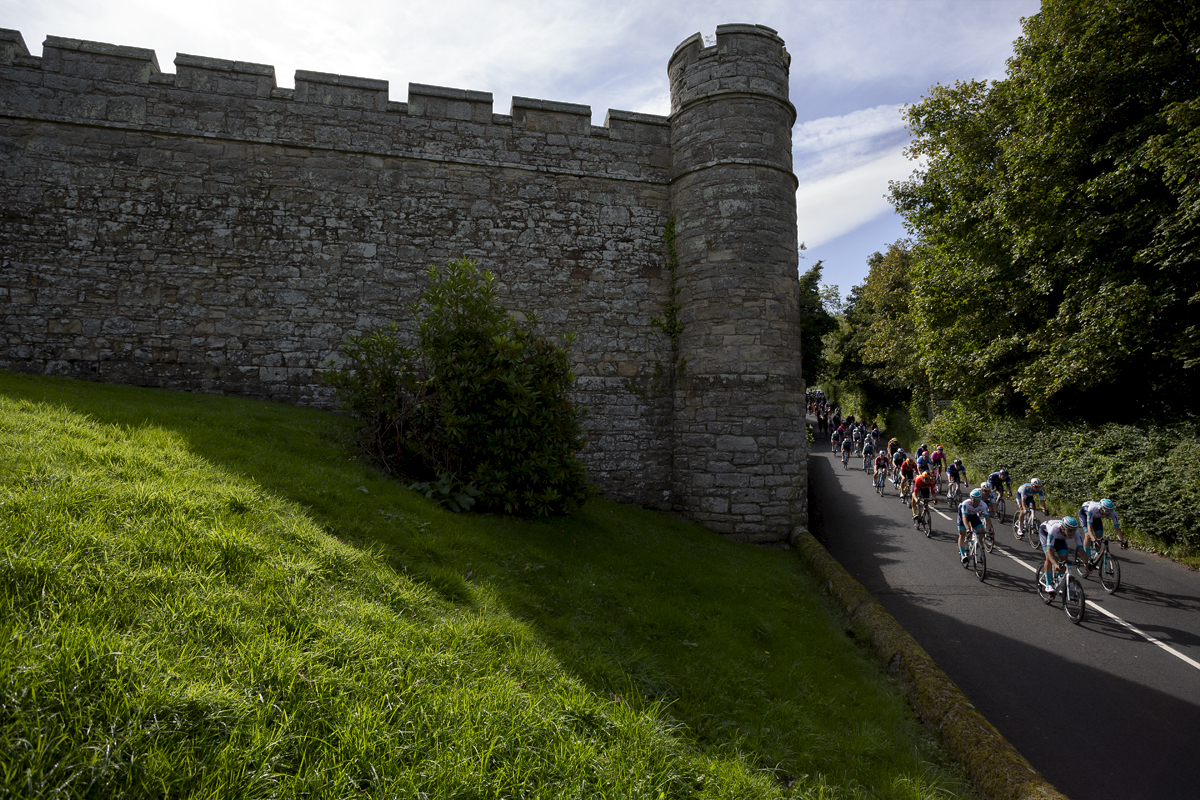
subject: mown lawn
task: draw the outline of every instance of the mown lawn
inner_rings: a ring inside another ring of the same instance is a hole
[[[741,546],[665,516],[596,499],[573,517],[542,523],[445,512],[377,473],[354,453],[352,422],[341,416],[276,404],[0,373],[0,793],[24,797],[734,798],[815,797],[931,798],[971,794],[962,773],[916,722],[902,697],[820,594],[794,553]]]

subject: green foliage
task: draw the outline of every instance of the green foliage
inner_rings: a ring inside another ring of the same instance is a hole
[[[910,180],[892,185],[892,199],[918,241],[911,293],[916,349],[926,378],[941,394],[984,401],[993,409],[1023,412],[1031,409],[1101,421],[1152,413],[1182,415],[1194,409],[1200,384],[1200,336],[1195,305],[1200,297],[1200,161],[1196,157],[1200,134],[1200,8],[1194,3],[1129,2],[1125,0],[1045,0],[1039,13],[1026,20],[1005,80],[937,86],[907,113],[914,140],[909,154],[925,159],[925,167]],[[1088,391],[1121,382],[1139,387],[1121,404],[1095,404]]]
[[[446,513],[355,458],[352,421],[342,416],[278,404],[0,373],[0,740],[0,795],[7,797],[438,798],[644,798],[648,800],[970,797],[972,790],[868,651],[845,636],[845,623],[792,553],[746,547],[666,516],[595,499],[572,517],[537,521]]]
[[[1123,527],[1193,551],[1200,549],[1200,479],[1194,470],[1179,468],[1200,453],[1200,426],[1194,422],[1152,427],[1108,423],[1101,426],[1050,424],[1043,420],[1002,418],[956,404],[936,416],[921,436],[929,441],[944,444],[963,458],[971,475],[1005,466],[1020,483],[1036,475],[1044,481],[1057,514],[1073,513],[1083,501],[1107,497],[1116,502]]]
[[[445,500],[453,508],[466,508],[477,502],[481,509],[525,516],[562,515],[578,507],[589,495],[584,469],[576,454],[582,447],[581,410],[567,397],[574,379],[565,350],[517,324],[495,298],[494,276],[464,259],[428,271],[429,286],[412,310],[419,317],[417,349],[401,346],[396,326],[348,339],[341,350],[348,366],[325,374],[348,410],[363,422],[364,442],[369,452],[388,468],[417,481],[430,498]]]
[[[814,386],[820,381],[826,370],[823,354],[823,338],[838,327],[838,321],[828,309],[820,282],[823,262],[818,260],[812,267],[799,276],[800,345],[802,370],[807,384]]]
[[[824,337],[823,359],[828,368],[827,379],[830,388],[837,384],[840,393],[854,396],[859,413],[874,416],[893,406],[908,402],[915,393],[928,393],[926,380],[913,345],[915,325],[914,316],[910,311],[910,292],[914,259],[910,241],[900,240],[889,246],[886,253],[874,253],[868,261],[869,273],[864,283],[853,288],[844,306],[839,325]]]

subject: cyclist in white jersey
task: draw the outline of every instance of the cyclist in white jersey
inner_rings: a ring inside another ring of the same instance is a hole
[[[1037,498],[1041,500],[1042,514],[1048,514],[1044,490],[1041,480],[1036,477],[1018,487],[1016,494],[1018,510],[1018,520],[1020,524],[1024,523],[1027,515],[1032,514]]]
[[[1105,520],[1111,519],[1113,527],[1123,549],[1128,549],[1128,545],[1119,526],[1119,521],[1113,500],[1105,499],[1085,502],[1080,508],[1079,515],[1081,527],[1084,531],[1083,538],[1083,544],[1089,572],[1091,568],[1092,546],[1098,537],[1103,535]]]
[[[988,517],[988,506],[984,501],[981,489],[976,489],[971,492],[970,497],[959,505],[957,523],[958,531],[958,545],[960,560],[964,565],[968,562],[965,544],[967,532],[967,524],[971,524],[973,532],[982,533],[984,526],[983,520]]]
[[[1043,569],[1046,590],[1053,591],[1053,575],[1060,563],[1069,563],[1070,544],[1073,540],[1075,548],[1082,547],[1082,537],[1078,520],[1071,516],[1067,516],[1059,520],[1049,520],[1039,525],[1039,539],[1045,554]]]

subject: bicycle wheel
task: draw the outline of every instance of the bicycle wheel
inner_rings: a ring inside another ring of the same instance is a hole
[[[1109,553],[1105,553],[1102,557],[1099,570],[1100,582],[1107,593],[1112,594],[1120,587],[1120,564],[1116,557]]]
[[[1018,518],[1014,518],[1013,525],[1013,530],[1014,538],[1018,540],[1024,540],[1024,530],[1023,526]]]
[[[1037,527],[1032,523],[1030,523],[1027,528],[1027,533],[1026,535],[1031,547],[1036,550],[1041,551],[1042,547]]]
[[[988,553],[992,552],[995,544],[995,538],[994,531],[988,528],[983,535],[983,543],[985,548]]]
[[[1072,575],[1068,575],[1064,589],[1064,610],[1074,624],[1079,624],[1083,619],[1085,607],[1085,595],[1080,581]]]
[[[929,510],[927,507],[923,512],[922,518],[923,517],[925,532],[927,538],[931,538],[932,534],[931,515]]]
[[[1004,498],[1002,497],[996,501],[996,507],[1000,514],[1000,524],[1003,525],[1004,523]]]
[[[979,544],[977,535],[976,540],[972,547],[971,566],[980,581],[984,580],[987,571],[986,564],[986,556],[983,549]]]
[[[1045,585],[1045,573],[1043,569],[1039,567],[1036,573],[1036,586],[1038,595],[1044,604],[1050,604],[1053,600],[1055,596],[1055,591]]]

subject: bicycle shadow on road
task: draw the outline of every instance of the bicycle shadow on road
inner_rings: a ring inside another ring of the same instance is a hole
[[[1061,652],[1054,652],[960,620],[928,607],[906,607],[900,620],[982,713],[1059,789],[1071,797],[1165,798],[1195,796],[1195,787],[1200,784],[1200,759],[1195,758],[1195,733],[1200,730],[1200,673],[1145,643],[1146,668],[1164,685],[1178,688],[1170,694],[1139,682],[1140,675],[1124,676],[1082,663],[1069,655],[1098,646],[1093,628],[1117,624],[1090,610],[1081,627],[1071,626],[1058,602],[1044,610],[1061,621]],[[1078,726],[1076,733],[1108,737],[1120,756],[1086,767],[1077,760],[1059,758],[1064,737],[1063,724]]]

